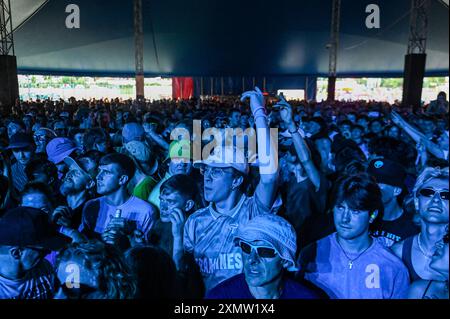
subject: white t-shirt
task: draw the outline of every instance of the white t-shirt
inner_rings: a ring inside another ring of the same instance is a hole
[[[83,208],[82,221],[82,225],[80,226],[80,230],[86,229],[97,233],[102,234],[112,218],[114,217],[117,209],[121,209],[121,217],[127,220],[136,222],[136,228],[141,231],[146,235],[148,234],[156,219],[156,209],[150,204],[145,201],[134,196],[131,196],[126,202],[119,206],[112,206],[107,203],[104,196],[102,197],[88,201]]]
[[[8,279],[0,276],[0,299],[50,299],[53,297],[53,293],[55,276],[52,268],[49,262],[44,259],[42,262],[28,272],[23,278],[16,280]]]
[[[217,212],[214,208],[212,204],[205,208],[198,210],[187,219],[184,229],[184,247],[185,251],[193,254],[204,280],[205,286],[207,291],[211,289],[219,283],[229,278],[242,272],[243,263],[240,248],[235,246],[233,240],[237,232],[240,225],[244,224],[254,217],[266,213],[272,213],[273,209],[266,207],[258,200],[257,196],[249,197],[243,195],[237,205],[227,215]]]

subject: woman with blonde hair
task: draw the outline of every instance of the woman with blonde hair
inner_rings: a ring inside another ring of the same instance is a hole
[[[420,222],[421,230],[419,234],[410,237],[392,246],[392,250],[398,257],[402,259],[409,271],[411,282],[419,280],[444,280],[441,274],[429,266],[436,249],[436,243],[442,239],[446,232],[449,221],[449,168],[427,167],[422,172],[417,179],[413,190],[414,202],[414,206],[420,217]]]

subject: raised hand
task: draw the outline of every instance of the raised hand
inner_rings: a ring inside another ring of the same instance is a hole
[[[284,96],[281,95],[279,96],[280,100],[275,106],[280,108],[280,116],[284,123],[289,124],[293,122],[293,117],[292,108],[290,104],[285,100]]]
[[[170,216],[170,220],[172,224],[172,233],[174,237],[178,237],[178,236],[182,237],[184,226],[186,219],[184,213],[178,208],[174,208],[176,209],[173,209],[171,214]]]
[[[244,92],[241,97],[241,101],[244,102],[248,97],[250,100],[250,106],[253,114],[255,115],[255,112],[259,109],[264,109],[264,98],[263,94],[259,88],[255,86],[255,90],[249,91]]]

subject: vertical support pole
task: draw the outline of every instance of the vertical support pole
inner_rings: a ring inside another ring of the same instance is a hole
[[[200,95],[203,96],[204,94],[204,88],[203,81],[203,77],[201,77],[200,80]]]
[[[213,77],[210,77],[210,84],[211,94],[209,95],[213,96],[214,94],[214,81]]]
[[[402,103],[407,106],[411,106],[416,110],[421,107],[421,98],[423,85],[423,81],[425,73],[426,57],[426,47],[428,23],[428,10],[429,0],[412,0],[411,5],[410,29],[407,53],[405,56],[404,72],[403,89]]]
[[[335,88],[337,69],[337,54],[339,43],[339,36],[340,16],[340,12],[341,0],[332,0],[332,6],[331,36],[330,43],[328,47],[330,51],[329,56],[329,69],[327,97],[327,101],[335,101]]]
[[[145,100],[144,92],[144,66],[143,43],[143,31],[142,4],[142,0],[134,0],[134,32],[135,54],[135,70],[136,92],[136,99],[139,103]]]

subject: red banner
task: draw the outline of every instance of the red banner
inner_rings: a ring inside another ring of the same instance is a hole
[[[172,97],[175,99],[188,99],[192,97],[194,92],[194,82],[192,77],[175,77],[173,78],[172,79]]]

